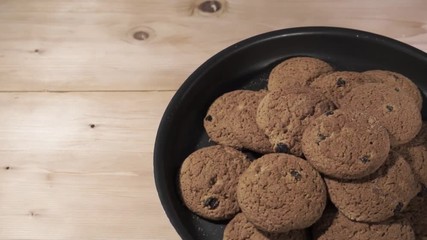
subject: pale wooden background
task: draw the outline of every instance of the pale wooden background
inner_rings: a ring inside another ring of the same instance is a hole
[[[278,0],[274,1],[248,0],[223,0],[223,7],[214,13],[201,12],[197,7],[202,1],[178,0],[174,1],[146,0],[72,0],[68,1],[48,0],[1,0],[0,8],[0,239],[20,240],[53,239],[179,239],[160,206],[153,180],[152,157],[153,145],[159,121],[165,108],[175,91],[191,72],[213,54],[237,41],[261,33],[281,28],[312,25],[325,25],[355,28],[374,32],[395,38],[427,51],[427,1],[423,0]]]

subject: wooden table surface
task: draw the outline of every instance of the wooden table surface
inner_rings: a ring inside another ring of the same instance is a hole
[[[269,0],[222,0],[206,2],[195,0],[68,0],[2,0],[0,6],[0,239],[26,240],[41,239],[180,239],[169,222],[159,202],[153,179],[152,155],[155,136],[160,119],[167,104],[181,83],[202,63],[218,51],[238,41],[257,34],[282,28],[313,25],[341,26],[365,30],[392,37],[427,51],[427,0]]]

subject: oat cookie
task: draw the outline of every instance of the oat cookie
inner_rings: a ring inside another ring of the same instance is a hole
[[[228,223],[224,231],[224,235],[223,240],[239,240],[243,239],[248,240],[307,240],[307,234],[305,230],[296,230],[284,233],[271,233],[263,232],[259,230],[251,223],[246,218],[243,213],[239,213]]]
[[[236,198],[236,190],[239,176],[251,164],[246,155],[230,147],[218,146],[218,145],[200,149],[194,152],[187,157],[183,163],[179,175],[179,186],[182,198],[185,204],[190,210],[203,217],[208,219],[217,220],[230,219],[240,210]]]
[[[274,147],[274,152],[291,153],[298,156],[302,156],[301,145],[301,141],[302,135],[306,127],[318,116],[328,111],[336,109],[333,103],[321,95],[308,88],[295,88],[286,90],[269,92],[259,104],[256,119],[258,125],[265,133],[269,138]]]
[[[370,79],[358,72],[348,71],[335,71],[337,72],[332,72],[324,75],[314,80],[309,86],[313,88],[320,92],[324,95],[338,106],[339,106],[339,100],[347,94],[352,89],[363,84],[368,82],[372,82]]]
[[[371,174],[381,167],[386,160],[390,149],[390,145],[389,136],[387,130],[379,124],[377,120],[361,112],[355,112],[338,109],[338,110],[328,112],[317,118],[308,126],[303,135],[302,146],[305,157],[317,170],[329,176],[341,179],[355,179],[364,177]]]
[[[376,118],[389,132],[391,145],[395,146],[406,143],[413,139],[420,130],[422,125],[421,114],[418,107],[413,99],[409,96],[402,92],[397,91],[392,87],[388,85],[379,83],[367,83],[353,89],[340,100],[340,107],[350,109],[353,111],[360,111]]]
[[[421,130],[415,138],[410,142],[406,144],[402,145],[396,147],[395,150],[400,153],[411,166],[412,170],[416,177],[420,182],[422,184],[427,188],[427,122],[424,122]]]
[[[237,90],[225,94],[216,99],[210,107],[204,120],[204,126],[209,137],[215,142],[224,145],[231,146],[237,148],[243,148],[262,153],[266,153],[273,152],[273,148],[264,132],[257,127],[256,120],[256,113],[258,105],[262,98],[263,98],[267,92],[243,90]]]
[[[253,162],[247,170],[240,176],[237,192],[238,201],[242,211],[251,223],[261,230],[269,232],[287,232],[291,230],[303,229],[308,227],[318,220],[321,216],[326,204],[326,189],[323,181],[320,175],[309,163],[304,160],[294,156],[286,154],[267,154]]]
[[[268,87],[269,90],[276,90],[285,89],[290,87],[301,86],[308,86],[314,79],[323,74],[333,71],[333,68],[327,63],[319,59],[308,57],[295,57],[286,60],[274,67],[269,76]]]
[[[381,223],[365,223],[352,221],[334,209],[328,209],[317,223],[312,227],[313,239],[318,240],[366,240],[370,239],[375,240],[415,240],[415,235],[410,223],[406,218],[397,218]]]
[[[352,220],[367,222],[382,222],[399,213],[406,208],[412,198],[414,198],[420,190],[420,187],[414,176],[408,163],[401,156],[394,152],[391,152],[385,164],[378,170],[374,173],[362,179],[344,181],[329,178],[325,178],[330,198],[339,211]]]
[[[368,77],[377,82],[386,84],[394,87],[396,90],[401,91],[406,93],[414,99],[420,110],[422,107],[422,96],[420,91],[416,85],[408,78],[401,74],[395,72],[383,70],[371,70],[369,71],[363,72],[363,76],[364,75]]]

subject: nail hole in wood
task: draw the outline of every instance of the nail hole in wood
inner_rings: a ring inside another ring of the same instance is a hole
[[[37,212],[30,211],[29,214],[30,216],[34,217],[40,215],[36,213]]]
[[[95,128],[97,126],[94,124],[90,124],[90,126],[89,124],[90,128]]]
[[[140,41],[143,41],[149,38],[150,35],[148,35],[150,34],[144,31],[138,31],[133,34],[133,38]]]
[[[210,1],[205,1],[201,3],[198,7],[200,11],[209,13],[213,13],[219,11],[222,7],[222,6],[221,2],[213,0],[208,0]]]
[[[12,168],[8,166],[7,167],[6,165],[5,170],[10,170]]]
[[[39,49],[35,49],[34,51],[35,53],[39,53]]]

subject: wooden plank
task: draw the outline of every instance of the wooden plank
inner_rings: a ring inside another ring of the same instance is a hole
[[[0,150],[26,151],[51,150],[97,151],[144,152],[153,152],[153,140],[156,134],[158,123],[166,105],[172,96],[174,92],[144,92],[140,93],[30,93],[26,94],[18,93],[0,93],[0,105],[4,107],[0,108]]]
[[[145,93],[0,93],[0,141],[0,239],[121,239],[179,239],[162,210],[154,184],[152,161],[153,141],[159,120],[173,92],[149,92]]]
[[[197,7],[201,0],[165,1],[150,0],[60,1],[51,0],[35,1],[15,0],[0,2],[0,91],[68,91],[113,90],[176,90],[194,69],[218,51],[244,38],[268,31],[289,27],[313,25],[329,25],[362,29],[393,37],[427,51],[427,13],[427,2],[422,0],[405,0],[387,1],[353,0],[343,1],[337,0],[319,1],[315,0],[293,1],[273,0],[268,2],[248,0],[228,0],[221,11],[213,14],[207,14],[199,11]],[[133,35],[138,32],[136,37],[144,40],[137,40]]]

